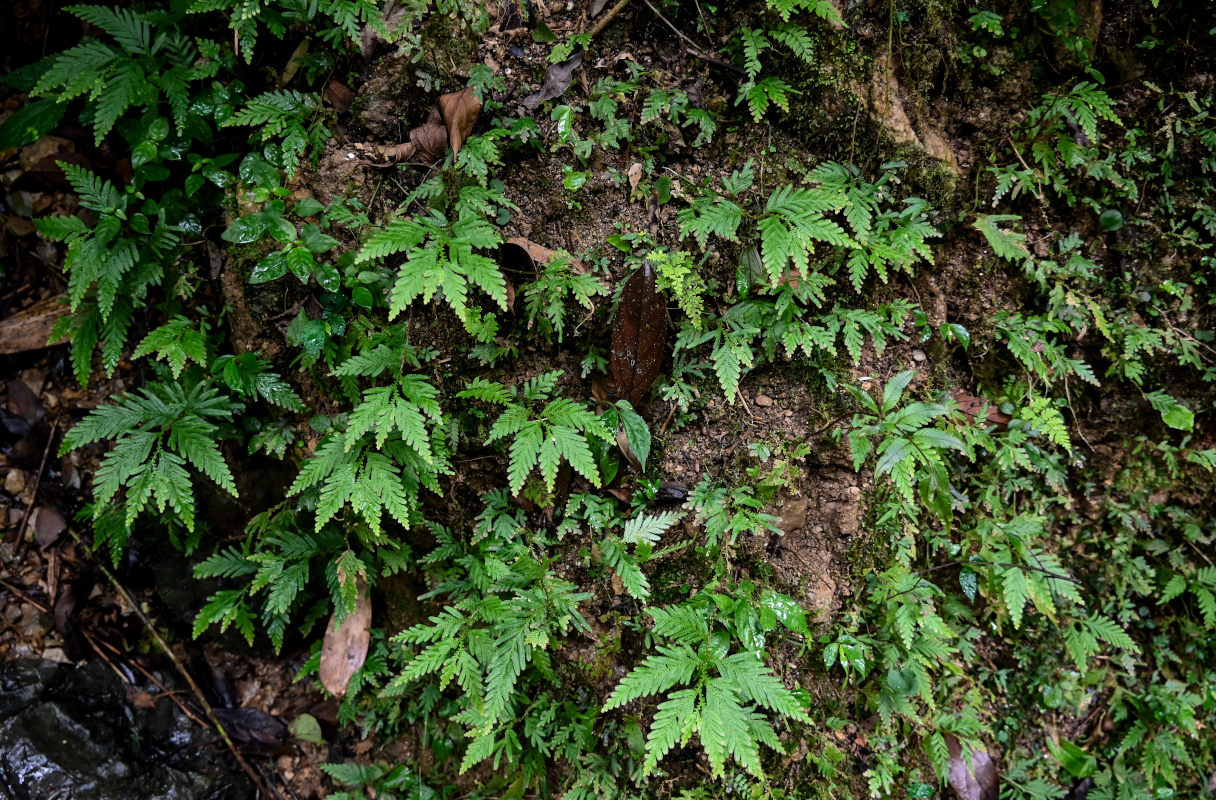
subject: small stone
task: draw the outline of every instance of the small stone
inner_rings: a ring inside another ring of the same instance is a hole
[[[18,495],[24,490],[26,483],[26,475],[24,471],[10,468],[5,478],[3,487],[5,492],[14,496]]]
[[[927,357],[923,351],[919,349],[914,349],[912,353],[913,360],[917,362],[924,362]]]
[[[758,394],[755,398],[756,405],[762,407],[769,407],[774,404],[774,400],[770,397],[764,394]]]

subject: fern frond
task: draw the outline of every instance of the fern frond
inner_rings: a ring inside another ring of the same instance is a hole
[[[695,650],[684,644],[672,645],[659,645],[658,652],[649,656],[622,679],[603,706],[604,711],[622,706],[636,699],[666,691],[677,684],[688,683],[699,664],[699,658]]]

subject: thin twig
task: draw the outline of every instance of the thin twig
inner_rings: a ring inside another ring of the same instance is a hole
[[[207,722],[200,718],[187,707],[177,696],[178,692],[170,690],[149,671],[135,660],[127,660],[128,664],[133,667],[155,686],[162,691],[156,698],[167,697],[172,700],[187,717],[201,727],[207,727]],[[82,628],[81,632],[94,646],[95,651],[98,644],[106,648],[116,655],[121,656],[121,652],[112,644],[101,639],[97,639],[95,644],[91,635]]]
[[[242,769],[253,782],[254,787],[266,797],[280,799],[281,795],[266,784],[241,754],[193,677],[173,653],[156,628],[134,599],[104,563],[80,537],[77,533],[69,528],[68,532],[79,545],[92,556],[97,566],[106,576],[116,591],[123,597],[150,634],[156,644],[169,659],[188,684],[194,694],[196,699]]]
[[[35,506],[41,478],[44,471],[49,453],[54,441],[54,436],[60,420],[60,414],[57,413],[52,425],[37,473],[35,475],[31,496],[17,529],[17,540],[15,550],[15,558],[19,560],[24,548],[25,539],[24,530]]]
[[[649,0],[643,0],[644,4],[678,37],[690,46],[689,54],[741,75],[747,74],[744,70],[728,62],[708,54],[694,41],[682,32],[661,13]]]
[[[600,19],[591,29],[588,33],[589,37],[593,38],[600,34],[611,22],[628,4],[629,0],[619,0],[605,15],[603,15]]]

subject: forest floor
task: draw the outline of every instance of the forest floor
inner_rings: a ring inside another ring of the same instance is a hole
[[[904,369],[918,371],[908,391],[967,401],[999,395],[1012,369],[993,320],[1002,312],[1027,314],[1043,301],[1021,269],[999,259],[972,219],[993,210],[991,166],[1020,159],[1010,134],[1042,100],[1045,86],[1082,75],[1062,48],[1044,36],[1040,61],[1013,58],[1015,43],[1001,39],[982,60],[958,58],[960,24],[935,19],[935,3],[897,12],[873,2],[848,10],[849,35],[824,36],[819,68],[790,67],[799,95],[757,123],[734,100],[740,76],[713,57],[725,41],[704,40],[696,4],[627,3],[596,35],[563,94],[583,104],[601,79],[626,80],[635,64],[661,89],[681,93],[725,119],[707,146],[692,146],[695,129],[660,119],[642,124],[643,108],[627,96],[618,113],[643,133],[616,149],[595,147],[583,163],[558,142],[557,121],[523,106],[548,67],[551,44],[534,35],[538,22],[560,39],[590,30],[610,9],[577,2],[539,6],[529,27],[493,17],[488,32],[472,35],[455,17],[434,13],[418,33],[426,45],[413,60],[380,43],[324,93],[334,122],[325,151],[286,183],[293,199],[359,200],[372,221],[386,220],[437,167],[370,164],[424,122],[440,91],[464,85],[474,65],[484,64],[504,80],[492,95],[502,119],[535,113],[540,146],[512,150],[496,173],[513,205],[501,233],[553,250],[568,250],[609,288],[618,289],[634,266],[611,241],[633,231],[672,251],[690,246],[677,218],[697,186],[718,185],[750,161],[763,194],[828,160],[854,164],[873,181],[895,160],[894,197],[924,197],[932,206],[932,262],[865,285],[869,306],[905,299],[924,313],[878,347],[867,335],[858,356],[759,357],[730,400],[707,372],[690,412],[654,393],[638,408],[656,438],[647,474],[659,479],[660,500],[677,509],[704,479],[732,487],[784,470],[762,510],[777,519],[769,533],[741,537],[731,555],[731,580],[757,579],[780,589],[806,608],[813,636],[834,637],[842,621],[862,612],[868,577],[886,568],[890,552],[869,500],[877,484],[872,464],[856,469],[844,432],[857,406],[842,386],[877,392]],[[80,125],[65,124],[37,142],[0,153],[5,202],[0,240],[0,403],[5,410],[4,454],[0,456],[0,594],[4,599],[0,660],[31,657],[70,662],[146,650],[146,632],[129,608],[132,596],[172,641],[182,663],[202,655],[234,693],[232,703],[292,722],[306,713],[319,722],[324,745],[286,736],[245,751],[298,799],[325,796],[321,762],[347,760],[434,765],[421,722],[390,738],[339,723],[339,704],[310,679],[295,680],[311,653],[309,639],[291,637],[280,655],[229,635],[190,639],[194,616],[217,583],[185,580],[194,561],[146,531],[135,537],[111,579],[94,559],[88,522],[79,520],[103,449],[58,453],[62,436],[82,415],[148,379],[145,365],[125,357],[110,376],[98,366],[85,389],[76,384],[65,346],[43,347],[64,286],[61,249],[37,236],[31,219],[75,209],[76,200],[55,163],[64,160],[123,176]],[[611,294],[574,309],[562,341],[525,336],[514,356],[488,368],[470,354],[475,342],[439,304],[415,305],[406,316],[410,344],[439,354],[427,367],[442,392],[455,394],[472,375],[517,384],[548,370],[563,370],[559,392],[593,406],[612,398],[605,371],[586,373],[581,360],[612,337]],[[1214,91],[1212,35],[1197,18],[1151,22],[1161,39],[1205,42],[1166,64],[1135,50],[1149,23],[1138,2],[1075,3],[1108,92],[1129,124],[1154,118],[1159,97],[1147,85],[1209,99]],[[218,227],[206,234],[211,267],[195,289],[200,301],[229,309],[221,322],[232,351],[261,350],[317,415],[341,408],[324,380],[297,365],[288,325],[302,312],[315,319],[322,311],[316,286],[246,283],[242,278],[260,253],[220,242]],[[1119,480],[1141,435],[1159,435],[1161,424],[1138,386],[1111,381],[1095,386],[1073,381],[1064,413],[1074,441],[1075,489],[1062,493],[1077,519],[1099,520],[1110,503],[1128,501]],[[621,620],[639,612],[639,604],[596,559],[598,530],[569,531],[554,549],[552,571],[592,595],[581,607],[594,635],[574,635],[554,655],[555,668],[606,697],[638,658],[636,637],[621,640]],[[1157,273],[1140,262],[1175,255],[1199,272],[1197,255],[1144,244],[1152,230],[1105,230],[1093,205],[1039,202],[1027,192],[1016,204],[1030,253],[1043,258],[1070,234],[1081,238],[1087,260],[1148,278]],[[866,735],[876,718],[838,673],[806,668],[802,643],[785,640],[769,649],[775,672],[807,692],[814,706],[853,710],[830,736],[846,758],[845,785],[859,797],[873,756]],[[199,507],[220,545],[241,541],[245,520],[277,503],[293,477],[281,462],[231,447],[241,500],[200,489]],[[505,484],[505,461],[472,440],[422,509],[425,519],[458,530],[474,526],[483,494]],[[704,250],[704,271],[716,290],[706,298],[706,315],[720,316],[741,298],[736,273],[755,257],[754,242],[717,239]],[[427,619],[442,604],[420,601],[417,576],[396,576],[380,583],[375,615],[388,636]],[[707,576],[690,547],[663,562],[649,577],[654,597],[670,597]],[[1146,505],[1207,504],[1208,489],[1185,478],[1145,498]],[[522,330],[530,268],[506,273],[512,307],[506,316]],[[1216,447],[1202,387],[1188,401],[1199,416],[1189,447]],[[1062,714],[1051,721],[1073,741],[1096,735],[1098,717]],[[995,674],[1017,668],[1009,648],[987,641],[974,655]],[[812,779],[807,739],[786,756],[791,784]],[[674,786],[705,769],[691,746],[669,767]],[[627,504],[643,485],[626,469],[605,491]],[[1007,752],[1037,748],[1044,732],[1029,725],[1003,747]],[[1098,351],[1092,332],[1074,335],[1067,355],[1088,358]],[[485,764],[454,780],[462,793],[494,772]],[[686,514],[672,538],[695,539],[702,521]],[[969,348],[937,334],[950,323],[968,331]],[[319,443],[301,421],[296,460]],[[553,516],[524,497],[518,501],[540,526]],[[1021,6],[1005,17],[1006,26],[1035,23]],[[345,250],[359,245],[359,232],[334,230]],[[410,540],[418,554],[430,549],[425,532]],[[20,109],[25,95],[12,94],[6,110]],[[566,491],[591,490],[576,475]],[[844,288],[826,304],[855,297]],[[151,309],[136,326],[153,326]]]

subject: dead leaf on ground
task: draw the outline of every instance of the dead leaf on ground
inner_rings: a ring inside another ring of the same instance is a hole
[[[349,109],[353,102],[355,96],[353,91],[337,80],[331,80],[324,92],[324,100],[339,114],[345,113]]]
[[[411,130],[409,142],[393,145],[373,145],[358,143],[352,146],[356,151],[368,154],[367,158],[359,157],[359,162],[368,166],[381,167],[390,167],[412,159],[425,166],[429,166],[439,162],[447,151],[448,135],[443,123],[442,115],[438,108],[432,108],[427,122]]]
[[[657,290],[654,270],[647,260],[642,268],[636,271],[625,285],[613,327],[611,358],[611,371],[616,384],[617,395],[636,405],[640,403],[658,375],[665,351],[666,339],[666,302]]]
[[[618,428],[616,436],[616,442],[621,453],[634,469],[640,473],[643,472],[641,461],[629,443],[627,434],[623,426]]]
[[[49,506],[39,506],[34,510],[32,524],[34,528],[37,541],[41,549],[45,549],[55,543],[66,529],[67,525],[65,518],[55,509]]]
[[[981,749],[972,750],[969,754],[969,759],[965,759],[958,738],[947,732],[944,736],[949,756],[949,768],[947,782],[959,800],[999,800],[999,778],[995,762],[987,752]]]
[[[546,70],[541,87],[537,92],[526,97],[523,101],[523,105],[530,110],[534,110],[542,103],[548,100],[557,98],[563,94],[572,82],[575,70],[581,65],[583,58],[583,50],[578,50],[567,60],[552,65]]]
[[[639,162],[635,162],[628,168],[627,175],[631,189],[636,189],[643,175],[643,165]]]
[[[214,708],[215,716],[223,725],[226,732],[237,742],[273,750],[285,745],[288,737],[288,729],[286,723],[274,716],[256,708]]]
[[[343,696],[353,674],[361,668],[366,658],[370,642],[370,629],[372,618],[372,609],[367,582],[357,578],[358,594],[355,610],[339,623],[336,612],[332,615],[324,638],[320,660],[319,675],[322,685],[336,697]]]
[[[977,420],[982,411],[985,415],[984,419],[990,424],[996,426],[998,430],[1007,430],[1009,424],[1013,419],[1010,415],[1002,413],[996,405],[985,398],[974,396],[961,391],[957,391],[951,394],[958,406],[959,411],[973,420]]]
[[[458,155],[463,144],[470,134],[482,108],[482,103],[471,86],[462,90],[442,95],[439,100],[439,104],[448,134],[448,138],[454,158]]]
[[[523,273],[532,272],[539,273],[554,256],[556,251],[533,242],[523,237],[516,236],[510,238],[500,246],[499,255],[500,266],[510,272]],[[587,268],[576,259],[570,258],[570,270],[576,274],[584,274]]]

